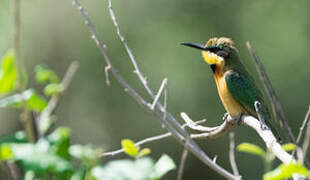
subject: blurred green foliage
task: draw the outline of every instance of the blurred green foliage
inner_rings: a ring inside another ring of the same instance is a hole
[[[258,146],[254,144],[248,143],[242,143],[237,146],[238,151],[247,153],[261,157],[264,163],[265,169],[265,173],[263,177],[264,180],[281,180],[285,179],[292,178],[293,175],[297,175],[306,177],[310,177],[310,171],[303,165],[297,162],[292,162],[289,164],[282,164],[278,167],[276,169],[272,170],[272,166],[274,159],[275,161],[275,156],[269,149],[265,152],[263,149]],[[289,143],[282,145],[282,147],[285,151],[292,151],[296,150],[296,145],[291,143]]]
[[[101,165],[100,160],[103,149],[89,145],[85,146],[81,145],[70,145],[70,129],[63,127],[59,127],[50,134],[46,135],[52,124],[50,114],[46,114],[44,118],[34,124],[39,124],[46,123],[44,132],[35,143],[28,141],[27,137],[30,136],[23,131],[18,131],[12,135],[3,137],[0,142],[0,162],[2,167],[0,173],[0,178],[10,179],[10,175],[5,176],[5,167],[6,163],[17,163],[22,173],[17,174],[19,179],[32,180],[37,179],[74,180],[104,180],[111,179],[124,180],[133,178],[137,180],[158,180],[169,171],[175,169],[175,165],[172,159],[168,155],[163,155],[155,164],[150,157],[138,159],[150,153],[150,149],[145,148],[140,151],[140,148],[135,146],[133,141],[126,139],[122,141],[122,147],[128,155],[136,158],[135,161],[125,160],[112,161],[105,165]],[[24,92],[15,94],[14,89],[16,81],[16,73],[18,70],[15,60],[14,54],[10,52],[6,55],[2,61],[0,80],[2,84],[2,93],[13,94],[3,98],[0,101],[0,107],[11,107],[42,112],[47,108],[47,104],[33,89],[25,90]],[[41,66],[37,66],[36,71],[36,78],[37,82],[42,84],[49,83],[44,89],[45,95],[58,95],[62,90],[53,91],[53,93],[45,93],[48,86],[50,90],[54,86],[62,86],[55,72]],[[81,162],[77,167],[73,167],[72,156]]]
[[[218,97],[211,70],[201,59],[199,52],[179,46],[179,42],[193,42],[202,43],[214,36],[227,36],[234,40],[247,67],[254,72],[251,60],[245,46],[245,41],[249,40],[261,58],[295,134],[297,133],[309,103],[309,69],[308,40],[310,36],[308,14],[309,1],[303,0],[297,2],[288,0],[279,1],[271,0],[252,1],[242,0],[229,1],[225,0],[197,0],[193,1],[183,0],[166,0],[149,1],[133,0],[129,1],[113,0],[113,6],[118,18],[122,31],[134,53],[140,66],[153,89],[157,89],[165,76],[169,79],[168,108],[176,118],[184,110],[194,119],[208,118],[208,125],[220,124],[224,110]],[[82,66],[56,111],[59,118],[55,124],[69,127],[72,131],[71,138],[74,143],[102,145],[106,151],[118,149],[121,139],[128,138],[136,141],[165,131],[161,127],[160,122],[151,115],[144,112],[118,85],[111,77],[112,86],[107,87],[105,83],[103,59],[91,38],[77,11],[72,6],[71,1],[55,0],[29,0],[21,3],[22,33],[21,55],[26,63],[28,72],[32,72],[36,64],[47,64],[59,74],[65,71],[67,64],[73,60],[79,60]],[[137,80],[125,51],[117,37],[107,9],[107,1],[93,0],[94,1],[80,0],[94,20],[100,36],[106,43],[113,61],[123,75],[144,97],[148,97]],[[5,0],[0,2],[0,54],[5,54],[6,50],[12,46],[12,14],[11,1]],[[201,145],[209,156],[218,155],[218,163],[229,169],[230,167],[227,155],[228,147],[228,138],[222,137],[218,139],[202,141]],[[190,155],[185,167],[184,179],[192,179],[197,176],[201,179],[222,179],[215,172],[206,167],[193,156]],[[238,153],[236,157],[238,165],[241,170],[244,179],[260,179],[264,171],[263,165],[253,162],[251,168],[247,168],[249,163],[255,161],[256,157]],[[5,135],[20,130],[19,115],[15,109],[0,109],[1,123],[0,134]],[[150,144],[154,157],[159,157],[163,152],[171,155],[173,159],[180,159],[183,148],[172,139]],[[263,144],[256,134],[246,127],[237,127],[236,140],[240,142],[257,142],[263,148]],[[34,79],[29,79],[29,87],[34,87],[38,92],[42,86],[36,84]],[[172,179],[177,175],[174,171],[165,179]]]

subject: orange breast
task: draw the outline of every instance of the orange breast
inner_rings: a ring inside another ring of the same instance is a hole
[[[214,74],[214,78],[216,82],[217,87],[220,98],[224,107],[230,116],[235,117],[237,117],[246,112],[242,106],[233,98],[228,90],[225,79],[225,76],[223,72],[220,67],[216,67]]]

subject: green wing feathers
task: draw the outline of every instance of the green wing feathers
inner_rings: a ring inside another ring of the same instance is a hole
[[[225,73],[225,79],[227,87],[229,91],[232,96],[242,107],[248,111],[249,115],[251,115],[257,117],[257,116],[255,109],[254,104],[255,101],[259,101],[261,103],[262,107],[263,116],[266,123],[271,129],[279,139],[280,139],[278,134],[276,130],[273,125],[271,116],[268,110],[267,106],[264,102],[263,96],[259,89],[256,86],[251,76],[245,71],[241,72],[231,70]]]
[[[256,114],[254,106],[254,101],[258,101],[262,104],[263,104],[261,96],[261,94],[258,90],[249,74],[245,72],[240,73],[236,71],[231,70],[225,73],[225,79],[227,87],[232,97],[246,109],[250,115],[256,116]]]

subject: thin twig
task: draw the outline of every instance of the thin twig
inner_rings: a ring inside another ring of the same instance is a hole
[[[48,127],[44,126],[42,121],[47,120],[48,120],[50,116],[53,112],[57,105],[60,97],[60,94],[55,94],[57,95],[53,95],[49,101],[47,106],[46,107],[42,112],[38,118],[39,128],[39,132],[41,136],[47,131]],[[75,61],[71,63],[65,74],[61,83],[63,87],[62,94],[66,91],[74,75],[78,69],[79,67],[79,62]]]
[[[171,136],[171,133],[169,132],[167,133],[155,136],[150,137],[137,142],[136,144],[135,142],[135,146],[138,146],[149,142],[153,142],[154,141],[163,139]],[[102,154],[101,157],[114,156],[116,155],[124,152],[124,149],[118,149],[120,150],[110,151],[112,152],[107,152]]]
[[[283,162],[283,163],[288,164],[293,161],[296,161],[293,156],[288,153],[284,150],[282,149],[281,144],[279,144],[276,138],[273,134],[270,128],[266,129],[262,129],[261,126],[261,124],[259,120],[252,116],[245,115],[241,117],[242,121],[243,124],[248,126],[254,129],[259,135],[262,138],[266,145],[277,158]]]
[[[129,47],[126,40],[122,34],[120,30],[120,26],[119,25],[112,7],[112,1],[110,0],[108,0],[109,4],[108,7],[112,21],[116,29],[117,33],[117,34],[119,37],[126,50],[129,57],[133,65],[135,70],[134,71],[142,83],[147,92],[152,96],[153,99],[154,95],[154,94],[150,87],[148,85],[146,77],[143,76],[141,70],[140,70],[136,60],[133,54],[131,49]]]
[[[305,137],[302,148],[303,152],[303,159],[306,160],[307,152],[309,146],[310,140],[310,121],[308,121],[307,125],[307,129],[305,135]]]
[[[208,132],[213,131],[219,127],[207,127],[199,125],[192,120],[190,118],[185,112],[181,112],[180,114],[182,118],[188,126],[189,127],[194,130],[196,130],[202,132]]]
[[[235,147],[234,134],[235,133],[231,132],[229,134],[230,141],[229,150],[229,156],[230,162],[233,172],[235,176],[240,176],[237,165],[235,158]]]
[[[135,142],[135,146],[139,146],[144,144],[147,143],[155,141],[166,138],[171,136],[172,134],[171,132],[167,132],[167,133],[162,134],[146,138],[137,142],[136,144]],[[110,151],[112,152],[107,152],[102,154],[101,157],[112,156],[114,156],[124,152],[124,149],[118,149],[120,150]],[[202,123],[206,121],[204,120],[200,120],[200,121],[195,122],[197,123]],[[187,125],[187,124],[185,124],[181,126],[183,127],[181,128],[185,128]]]
[[[108,68],[106,68],[106,75],[109,69],[115,78],[116,78],[126,91],[129,94],[135,99],[136,99],[138,103],[144,107],[147,105],[147,102],[130,86],[113,66],[111,62],[110,58],[106,50],[106,45],[100,40],[95,28],[87,13],[81,5],[78,0],[73,0],[73,5],[77,8],[81,15],[83,19],[85,24],[86,24],[91,35],[91,37],[95,42],[102,55],[103,56]],[[110,82],[108,78],[107,77],[107,82]]]
[[[164,102],[162,112],[163,110],[163,121],[166,121],[167,117],[167,95],[168,97],[167,93],[168,94],[167,88],[167,84],[166,87],[164,91]],[[162,128],[164,128],[164,124],[162,121]]]
[[[105,66],[105,73],[106,79],[106,83],[109,87],[110,83],[109,74],[109,69],[110,71],[111,67],[112,66],[109,65]]]
[[[21,44],[20,41],[20,0],[14,0],[13,2],[13,6],[14,26],[13,30],[14,48],[15,57],[14,62],[16,63],[17,69],[17,77],[16,86],[19,92],[21,93],[25,90],[24,81],[23,76],[24,78],[24,62],[22,61],[20,47]],[[36,128],[29,117],[29,111],[27,107],[27,103],[23,100],[23,107],[22,112],[20,115],[20,119],[23,125],[29,141],[31,142],[35,142],[36,140],[35,130]]]
[[[249,42],[246,42],[247,47],[253,58],[261,81],[262,81],[263,85],[264,88],[269,99],[271,103],[272,110],[274,117],[275,118],[279,120],[279,123],[281,127],[285,129],[288,135],[289,140],[294,143],[296,140],[296,139],[289,125],[285,116],[282,108],[280,103],[279,102],[276,94],[273,88],[266,72],[260,60],[260,59],[253,48],[251,46]]]
[[[17,86],[22,92],[24,89],[22,80],[23,74],[24,64],[21,58],[20,53],[20,0],[14,0],[13,3],[13,9],[14,23],[13,34],[14,44],[15,58],[14,60],[17,66]]]
[[[223,135],[231,129],[237,125],[237,121],[229,116],[227,116],[223,123],[221,125],[214,127],[208,127],[199,125],[190,119],[186,113],[182,111],[181,116],[189,127],[194,130],[196,130],[204,133],[195,134],[191,134],[191,138],[196,139],[197,139],[216,138]]]
[[[158,92],[155,97],[151,106],[151,108],[153,111],[161,95],[167,84],[168,80],[167,78],[164,78],[158,91]]]
[[[301,125],[299,133],[297,137],[296,144],[297,146],[300,140],[304,129],[310,117],[310,107],[309,105],[308,110],[303,121],[302,125]]]
[[[127,90],[126,92],[130,95],[144,108],[150,112],[150,111],[154,114],[160,119],[164,122],[165,128],[175,137],[178,142],[182,144],[191,151],[194,155],[211,168],[220,174],[224,177],[228,179],[235,179],[235,177],[229,172],[217,164],[213,164],[211,159],[205,154],[197,144],[197,143],[190,139],[188,144],[184,144],[184,141],[189,135],[181,126],[179,122],[168,112],[166,114],[166,121],[163,121],[163,112],[160,110],[164,107],[157,101],[157,107],[159,107],[152,112],[149,107],[147,102],[129,85],[113,66],[109,57],[103,44],[99,39],[99,37],[96,32],[95,28],[89,17],[84,9],[77,0],[73,0],[73,5],[75,5],[79,11],[85,22],[97,46],[104,57],[105,61],[111,67],[110,69],[113,75],[117,80],[123,88]],[[153,99],[154,97],[153,91],[149,87],[146,82],[145,78],[143,77],[138,77]],[[138,74],[141,71],[134,71]],[[111,0],[109,3],[111,7]]]
[[[212,160],[212,162],[216,164],[217,158],[218,157],[216,153],[214,157]]]
[[[184,150],[183,150],[181,158],[180,163],[178,170],[177,176],[177,180],[182,180],[184,169],[186,160],[188,156],[188,151],[185,147]]]
[[[12,180],[17,180],[21,179],[22,175],[21,169],[19,167],[16,162],[12,161],[8,160],[10,161],[5,161],[4,163],[7,167],[10,173]]]

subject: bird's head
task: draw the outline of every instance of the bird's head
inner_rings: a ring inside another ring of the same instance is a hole
[[[198,44],[192,43],[180,43],[183,45],[191,47],[202,50],[202,55],[206,63],[207,63],[211,66],[212,70],[216,65],[221,64],[225,64],[229,63],[230,59],[235,59],[235,57],[239,55],[238,54],[237,50],[234,46],[233,47],[234,43],[230,38],[223,37],[219,38],[213,38],[209,39],[205,45]]]

